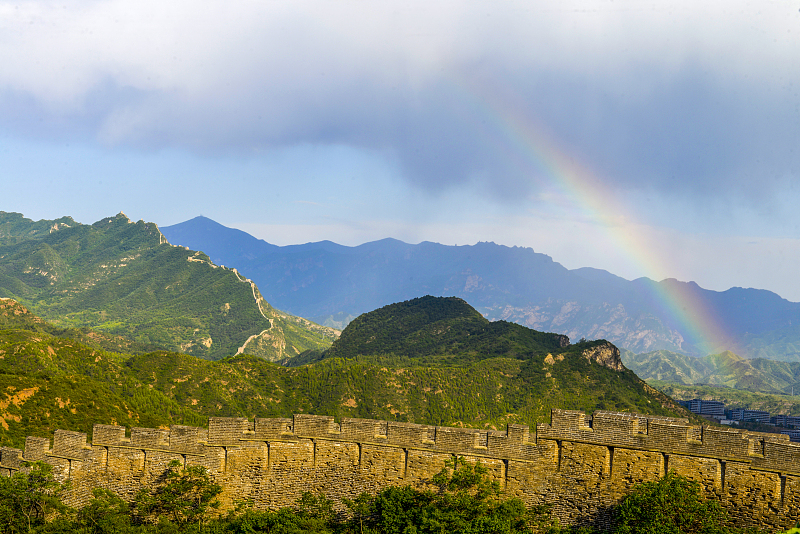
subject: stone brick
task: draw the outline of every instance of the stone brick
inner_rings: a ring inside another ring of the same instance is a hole
[[[375,493],[389,486],[407,484],[423,486],[455,455],[483,463],[509,496],[516,496],[528,505],[548,504],[564,525],[610,526],[610,510],[638,483],[656,480],[670,469],[700,483],[706,496],[718,499],[739,523],[781,529],[792,527],[800,518],[800,446],[781,436],[690,424],[684,419],[598,411],[589,418],[581,411],[553,410],[550,424],[539,424],[534,434],[525,425],[511,425],[503,432],[348,418],[337,424],[332,417],[300,414],[291,418],[210,418],[208,429],[175,425],[168,429],[132,428],[128,439],[125,428],[112,425],[94,425],[92,445],[86,443],[86,434],[56,430],[51,451],[49,439],[28,437],[24,451],[0,448],[0,476],[23,469],[22,460],[50,462],[58,479],[72,481],[66,503],[77,507],[87,503],[94,487],[104,487],[130,501],[139,489],[159,483],[172,460],[184,466],[203,465],[223,488],[222,507],[229,510],[237,501],[250,500],[260,509],[292,506],[304,491],[321,492],[333,500],[338,511],[344,509],[342,500],[365,492]]]

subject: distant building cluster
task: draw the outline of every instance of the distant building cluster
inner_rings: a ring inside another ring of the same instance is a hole
[[[723,402],[719,401],[712,401],[697,399],[693,399],[689,401],[682,401],[681,404],[685,404],[690,411],[697,414],[719,419],[725,419],[725,406]]]
[[[686,401],[679,401],[679,403],[694,413],[704,417],[716,419],[722,424],[733,425],[742,422],[755,422],[775,426],[776,431],[790,436],[791,441],[800,442],[800,416],[781,415],[771,416],[768,411],[740,408],[726,409],[724,402],[699,399],[693,399]],[[782,431],[780,427],[787,429]]]

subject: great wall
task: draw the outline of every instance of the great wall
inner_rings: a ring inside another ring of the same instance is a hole
[[[58,478],[71,480],[67,503],[80,507],[91,499],[93,487],[107,488],[130,500],[139,488],[153,483],[173,460],[206,467],[221,486],[223,507],[232,507],[237,500],[251,500],[258,509],[293,505],[303,491],[322,492],[340,507],[343,497],[353,498],[363,491],[374,493],[390,485],[419,484],[433,476],[453,454],[481,461],[509,495],[520,497],[528,505],[549,504],[563,524],[609,525],[611,507],[619,502],[636,483],[657,479],[670,469],[700,483],[706,496],[719,499],[738,523],[785,529],[794,526],[800,517],[800,444],[790,443],[787,436],[689,424],[688,420],[599,411],[588,420],[584,412],[553,410],[551,424],[539,424],[534,435],[527,426],[511,425],[504,432],[346,418],[337,424],[331,416],[296,415],[292,418],[210,418],[208,429],[175,425],[167,429],[132,428],[126,437],[126,427],[95,424],[91,444],[84,433],[57,430],[52,439],[28,436],[24,450],[0,448],[0,475],[21,469],[24,461],[44,460],[53,466]]]

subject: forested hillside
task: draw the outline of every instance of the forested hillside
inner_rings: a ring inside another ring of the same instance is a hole
[[[460,363],[500,356],[515,358],[566,350],[570,340],[564,335],[539,332],[507,321],[490,322],[463,300],[455,297],[439,297],[425,296],[400,303],[392,304],[362,315],[351,322],[340,337],[325,353],[326,357],[343,357],[390,355],[414,359],[421,363],[432,364],[440,362]]]
[[[643,379],[673,383],[677,385],[697,385],[722,386],[746,391],[776,394],[786,394],[795,390],[800,394],[800,362],[776,361],[762,358],[745,359],[729,351],[698,358],[668,351],[657,351],[641,354],[634,354],[625,350],[622,354],[623,363]]]
[[[68,218],[51,221],[31,221],[18,214],[0,212],[0,297],[14,298],[42,317],[62,328],[87,327],[132,341],[127,350],[137,352],[158,348],[183,352],[210,359],[218,359],[244,352],[275,360],[295,355],[305,350],[327,348],[337,332],[276,310],[264,300],[255,284],[234,271],[215,266],[204,253],[170,245],[154,223],[132,222],[122,214],[101,220],[92,225],[82,225]]]
[[[301,413],[381,419],[443,425],[502,428],[509,423],[534,424],[549,421],[551,408],[633,411],[658,415],[687,416],[687,412],[666,396],[652,389],[627,369],[614,370],[596,356],[603,343],[578,343],[555,350],[513,351],[506,354],[467,352],[467,358],[459,359],[460,352],[449,353],[451,361],[436,358],[433,367],[424,363],[427,355],[441,354],[435,343],[420,357],[375,356],[332,357],[307,365],[289,368],[253,356],[242,355],[211,361],[180,353],[160,351],[134,355],[112,351],[55,335],[58,330],[21,311],[19,305],[6,301],[2,313],[16,317],[5,321],[0,332],[0,446],[22,446],[26,435],[49,436],[54,428],[91,432],[93,423],[156,426],[174,423],[204,425],[208,416],[276,417]],[[461,302],[454,306],[474,316]],[[486,347],[492,347],[491,339],[483,339]],[[86,341],[95,337],[84,331]]]

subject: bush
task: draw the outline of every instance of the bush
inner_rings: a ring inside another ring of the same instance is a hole
[[[44,526],[46,522],[69,510],[61,503],[60,496],[66,486],[55,479],[52,473],[52,467],[47,463],[39,461],[27,464],[24,469],[15,473],[8,477],[0,476],[0,532],[11,534],[30,532],[39,527]]]
[[[498,483],[489,479],[487,469],[478,462],[474,464],[467,462],[462,456],[446,461],[446,466],[432,480],[433,489],[420,490],[409,486],[385,488],[370,502],[364,495],[349,505],[353,515],[351,531],[357,532],[379,532],[383,534],[438,534],[442,533],[497,534],[518,534],[536,532],[558,532],[557,523],[550,519],[549,511],[544,508],[527,509],[518,498],[503,499]]]
[[[157,518],[159,522],[170,522],[176,525],[196,525],[201,532],[204,524],[220,505],[216,498],[223,488],[213,482],[206,468],[199,466],[181,468],[180,462],[173,460],[164,474],[161,484],[155,489],[144,488],[137,494],[134,505],[135,515],[140,523],[153,523]]]
[[[670,471],[660,480],[638,484],[617,508],[617,523],[616,534],[720,534],[732,531],[725,527],[726,513],[717,500],[707,500],[702,498],[699,484]]]

